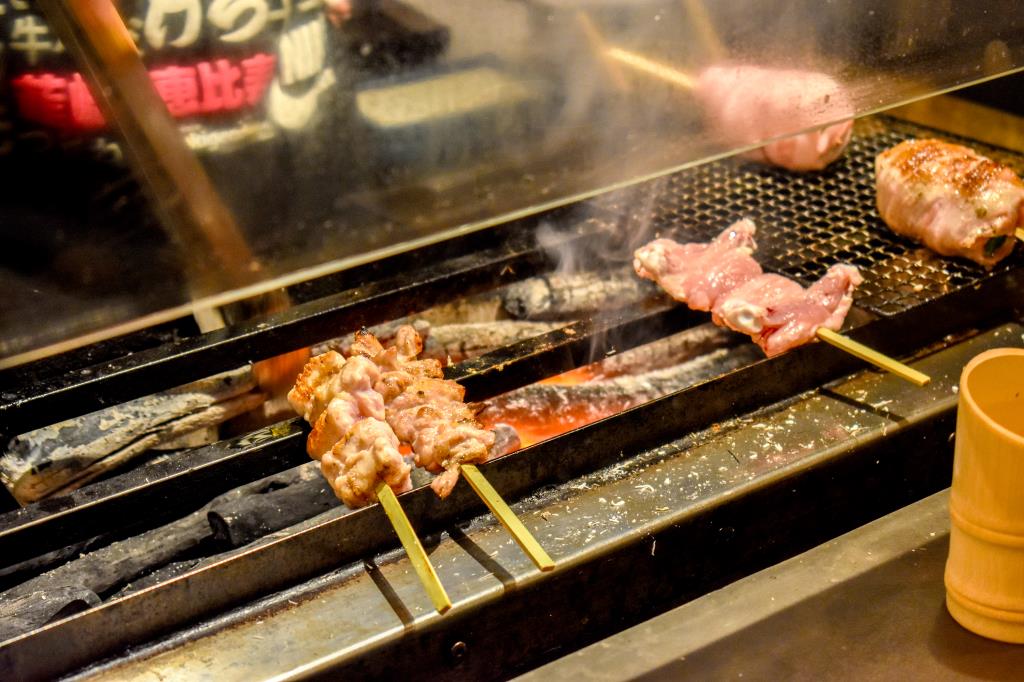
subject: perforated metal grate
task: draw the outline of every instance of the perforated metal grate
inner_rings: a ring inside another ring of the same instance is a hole
[[[1001,150],[886,117],[874,117],[857,123],[855,134],[844,158],[820,173],[794,173],[734,159],[706,164],[597,200],[603,210],[611,210],[634,224],[641,219],[653,232],[682,241],[704,241],[714,237],[730,222],[747,216],[758,225],[757,258],[766,270],[785,274],[807,285],[819,277],[833,264],[841,262],[857,265],[865,279],[855,296],[857,305],[882,315],[892,315],[979,282],[989,276],[1024,263],[1021,247],[990,272],[968,260],[942,257],[891,232],[878,215],[875,202],[874,157],[883,150],[911,137],[937,137],[967,145],[1020,171],[1024,170],[1024,159]],[[643,217],[635,209],[644,206]]]

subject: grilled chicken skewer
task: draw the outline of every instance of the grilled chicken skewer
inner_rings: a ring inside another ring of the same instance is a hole
[[[495,433],[481,426],[470,407],[463,402],[464,388],[456,382],[444,379],[438,360],[416,360],[422,349],[422,339],[412,326],[403,326],[397,331],[394,345],[385,349],[373,335],[365,331],[359,332],[351,348],[354,357],[371,358],[383,371],[375,387],[386,403],[387,420],[401,439],[412,445],[416,464],[438,474],[430,486],[442,499],[451,493],[461,471],[473,489],[541,571],[553,570],[554,562],[474,464],[488,460],[495,453]]]
[[[832,78],[824,74],[804,71],[773,69],[748,65],[723,65],[706,68],[700,75],[695,85],[695,94],[702,104],[706,119],[719,140],[732,146],[746,145],[814,127],[818,121],[844,119],[839,122],[773,141],[748,153],[748,157],[761,162],[796,171],[821,170],[840,157],[851,139],[855,111],[844,89]]]
[[[410,468],[399,451],[399,439],[384,419],[384,400],[372,387],[381,374],[379,368],[366,358],[357,357],[347,360],[334,350],[312,358],[306,365],[287,397],[293,407],[313,428],[307,440],[307,452],[320,463],[321,471],[335,493],[348,507],[356,508],[379,500],[435,608],[442,614],[451,608],[451,602],[415,532],[394,494],[411,490]]]
[[[755,226],[751,220],[741,220],[727,228],[711,243],[680,244],[668,239],[658,239],[636,250],[634,267],[638,275],[655,281],[671,296],[697,310],[711,311],[715,323],[749,335],[770,357],[818,338],[822,339],[919,385],[929,382],[927,376],[836,333],[840,329],[851,306],[853,290],[863,281],[855,266],[833,265],[823,278],[806,289],[797,283],[777,275],[763,273],[759,264],[753,259]]]
[[[334,350],[311,359],[305,366],[288,398],[294,409],[314,427],[307,438],[307,452],[320,463],[322,472],[339,498],[352,509],[375,502],[378,483],[385,482],[399,493],[411,490],[410,468],[399,451],[399,440],[385,420],[383,399],[372,387],[380,375],[379,367],[365,358],[346,359]]]
[[[932,139],[906,140],[876,156],[876,182],[878,209],[882,217],[893,231],[923,244],[941,255],[965,257],[986,267],[992,267],[1013,250],[1015,233],[1024,223],[1024,184],[1012,169],[978,154],[969,148]]]
[[[353,356],[372,359],[384,372],[375,386],[387,405],[386,418],[400,439],[412,446],[416,464],[437,476],[430,485],[441,498],[447,497],[457,481],[461,464],[488,461],[495,440],[494,433],[482,427],[463,400],[465,391],[458,383],[444,379],[440,363],[435,360],[415,360],[422,350],[422,340],[414,328],[408,326],[398,329],[393,347],[386,349],[369,333],[359,332],[351,349]]]

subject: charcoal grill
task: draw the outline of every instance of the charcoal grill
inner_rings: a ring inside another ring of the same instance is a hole
[[[541,273],[554,265],[533,235],[540,220],[560,225],[565,242],[585,242],[632,223],[634,206],[650,206],[650,231],[688,240],[706,240],[732,219],[751,217],[759,224],[759,259],[766,268],[808,283],[840,260],[858,265],[865,277],[848,335],[896,357],[932,354],[947,336],[997,329],[921,360],[934,366],[937,386],[915,393],[872,371],[844,380],[863,365],[834,348],[816,343],[761,361],[493,461],[482,468],[501,494],[527,512],[563,502],[574,486],[590,486],[664,463],[666,477],[688,479],[691,506],[621,503],[637,515],[631,527],[617,507],[591,500],[557,522],[538,539],[565,550],[553,575],[531,574],[492,537],[480,504],[463,485],[442,504],[424,487],[405,494],[402,503],[417,529],[429,537],[443,581],[454,588],[455,610],[441,620],[420,608],[391,549],[397,544],[378,506],[336,513],[240,549],[223,560],[0,644],[0,677],[42,678],[67,673],[113,656],[92,671],[130,676],[136,661],[187,661],[189,647],[253,632],[254,623],[292,623],[318,600],[334,604],[345,594],[366,626],[344,650],[326,656],[292,643],[285,653],[312,657],[288,675],[350,671],[376,675],[415,671],[454,675],[519,668],[552,657],[555,641],[571,647],[638,620],[947,483],[951,384],[963,355],[995,343],[1024,343],[1015,324],[1024,283],[1020,252],[990,272],[966,262],[935,258],[889,233],[874,210],[873,157],[882,149],[908,137],[948,135],[880,116],[859,122],[846,159],[820,174],[798,176],[733,160],[711,163],[571,206],[359,268],[293,290],[299,305],[281,313],[219,331],[146,347],[150,337],[135,336],[3,372],[0,415],[5,437],[338,335],[342,331],[399,317],[449,298]],[[132,471],[0,517],[0,555],[10,564],[110,529],[149,526],[192,510],[221,491],[303,462],[306,427],[295,419]],[[446,369],[446,375],[467,387],[467,399],[480,400],[586,363],[593,355],[621,351],[707,320],[654,295],[641,305],[606,313]],[[803,425],[784,439],[791,459],[770,464],[725,447],[733,461],[688,455],[732,422],[738,442],[755,442],[757,424],[742,419],[756,410],[794,421],[812,400],[827,400],[846,410],[831,426],[857,418],[881,423],[866,436],[835,441],[826,457],[824,437],[801,451],[798,432],[811,440],[817,426]],[[899,409],[872,407],[856,389],[891,392]],[[329,612],[309,613],[304,638],[331,626]],[[446,565],[465,566],[454,546],[475,559],[467,579]],[[1020,157],[972,143],[975,147],[1021,168]],[[603,545],[585,534],[588,523],[616,539]],[[824,398],[800,396],[833,381]],[[933,451],[948,454],[930,458],[920,452],[923,438]],[[871,469],[882,450],[899,452]],[[714,479],[723,467],[736,474],[728,481]],[[780,523],[769,523],[767,511],[780,510]],[[530,525],[551,522],[531,514]],[[480,582],[497,577],[499,589]]]

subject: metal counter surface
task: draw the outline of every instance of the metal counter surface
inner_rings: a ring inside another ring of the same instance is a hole
[[[949,547],[948,489],[931,496],[804,553],[553,662],[519,678],[524,681],[652,679],[855,680],[1018,680],[1024,678],[1024,647],[986,640],[963,629],[949,615],[944,604],[943,572]]]

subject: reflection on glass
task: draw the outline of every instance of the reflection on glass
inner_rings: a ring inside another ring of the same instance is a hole
[[[90,89],[90,79],[35,2],[0,0],[0,42],[7,46],[2,72],[0,227],[5,245],[0,274],[7,296],[0,318],[0,363],[9,363],[34,350],[134,323],[189,313],[197,295],[216,304],[489,224],[740,149],[764,161],[812,170],[840,152],[850,117],[1021,67],[1024,35],[1014,3],[957,1],[781,2],[653,0],[123,0],[116,3],[156,92],[233,216],[259,269],[244,285],[196,286],[188,265],[205,246],[174,239],[141,191],[119,137],[110,128]],[[751,153],[760,143],[827,124],[837,126]]]

